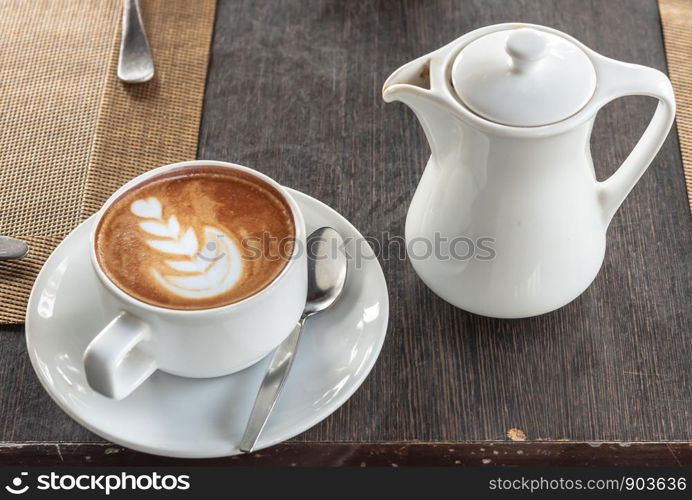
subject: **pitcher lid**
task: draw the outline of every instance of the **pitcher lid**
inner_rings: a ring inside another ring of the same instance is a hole
[[[574,43],[556,34],[526,27],[498,31],[481,37],[468,44],[455,59],[452,70],[452,81],[454,88],[462,102],[475,113],[486,119],[505,125],[531,127],[551,124],[568,118],[584,107],[594,93],[596,86],[596,72],[588,56]]]

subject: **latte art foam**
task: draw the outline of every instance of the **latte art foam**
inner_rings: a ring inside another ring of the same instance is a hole
[[[139,225],[142,230],[154,238],[145,241],[155,251],[160,253],[162,262],[172,270],[186,274],[163,274],[153,264],[150,270],[160,285],[179,297],[188,298],[209,298],[229,290],[235,285],[242,273],[242,266],[240,253],[228,235],[221,230],[206,225],[202,231],[204,238],[201,248],[193,227],[185,229],[181,227],[175,215],[171,215],[167,221],[162,218],[162,206],[157,198],[152,197],[145,200],[138,200],[132,203],[130,207],[132,213],[144,219]],[[212,255],[204,255],[203,250],[215,250]],[[180,256],[170,260],[169,256]]]
[[[97,229],[96,246],[98,261],[111,280],[125,292],[147,303],[175,309],[198,309],[230,304],[258,292],[272,281],[286,265],[286,259],[277,259],[277,251],[258,256],[255,248],[242,243],[268,237],[275,244],[292,244],[294,229],[290,210],[279,194],[270,186],[250,175],[223,168],[191,167],[147,181],[124,194],[109,207]]]

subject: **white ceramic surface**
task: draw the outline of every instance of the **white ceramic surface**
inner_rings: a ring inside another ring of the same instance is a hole
[[[177,310],[154,306],[143,302],[127,294],[114,284],[100,267],[95,252],[95,228],[91,232],[88,245],[93,268],[102,285],[96,291],[103,311],[110,311],[110,319],[100,326],[100,333],[85,350],[84,357],[85,372],[90,386],[102,394],[119,400],[127,396],[157,369],[173,374],[189,377],[213,377],[230,374],[250,366],[265,356],[283,341],[293,329],[302,313],[307,293],[307,255],[305,251],[306,232],[303,215],[295,202],[281,186],[269,177],[249,168],[225,162],[199,160],[178,163],[150,170],[126,183],[113,194],[95,216],[94,228],[109,206],[126,192],[149,179],[180,169],[212,166],[246,173],[255,176],[271,186],[285,198],[293,215],[296,243],[290,260],[280,274],[266,287],[256,294],[239,302],[216,308],[196,310]]]
[[[593,66],[586,54],[575,45],[563,37],[530,28],[497,31],[477,38],[462,49],[454,61],[452,69],[452,81],[455,90],[465,105],[488,120],[514,126],[537,126],[553,123],[564,119],[579,111],[593,95],[596,85],[596,74]]]
[[[573,300],[588,287],[599,271],[604,255],[607,228],[612,216],[658,152],[672,125],[676,106],[669,79],[656,69],[620,62],[599,55],[568,35],[542,26],[511,23],[481,28],[397,69],[383,85],[384,101],[401,101],[414,109],[433,151],[408,211],[405,231],[408,247],[415,247],[416,242],[445,240],[449,244],[461,238],[475,243],[484,237],[494,242],[494,259],[444,259],[445,253],[416,254],[410,261],[418,274],[433,291],[452,304],[469,311],[487,316],[511,318],[532,316],[552,311]],[[528,28],[565,39],[586,54],[596,72],[597,87],[585,106],[564,120],[545,126],[515,127],[487,120],[465,107],[452,86],[450,72],[459,53],[476,39],[498,32]],[[588,143],[596,114],[606,103],[626,95],[646,95],[660,100],[656,112],[638,144],[617,171],[602,183],[596,180]]]
[[[201,379],[184,378],[157,371],[127,398],[119,401],[109,399],[93,391],[86,382],[81,354],[97,332],[112,316],[112,311],[101,310],[96,299],[99,283],[89,262],[88,239],[94,221],[92,217],[72,232],[48,259],[34,286],[27,309],[26,338],[30,358],[39,379],[49,394],[64,411],[81,424],[108,440],[144,452],[177,457],[212,457],[236,454],[241,436],[268,362],[267,358],[244,370],[224,377]],[[343,404],[363,382],[377,359],[385,337],[389,311],[387,291],[383,273],[376,259],[368,257],[359,268],[350,264],[346,288],[340,301],[328,311],[310,320],[306,327],[291,374],[258,444],[259,448],[270,446],[299,434],[325,418]],[[308,233],[324,225],[336,228],[347,241],[347,250],[353,253],[355,245],[364,240],[355,228],[334,210],[304,194],[288,189],[304,214]],[[371,248],[361,248],[365,256],[372,257]]]

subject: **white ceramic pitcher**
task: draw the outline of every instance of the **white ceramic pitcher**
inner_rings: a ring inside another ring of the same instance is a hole
[[[432,153],[409,209],[405,230],[410,259],[417,273],[434,292],[457,307],[482,315],[511,318],[542,314],[561,307],[581,294],[595,278],[603,261],[607,227],[613,215],[658,152],[672,124],[676,108],[669,78],[656,69],[620,62],[601,56],[562,32],[542,26],[512,23],[481,28],[401,67],[388,78],[382,91],[385,102],[400,101],[412,108],[424,128]],[[597,182],[592,163],[589,140],[595,116],[606,103],[626,95],[647,95],[660,100],[655,114],[639,142],[620,167],[608,180]]]

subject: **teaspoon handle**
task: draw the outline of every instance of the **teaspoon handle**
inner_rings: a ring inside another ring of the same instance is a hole
[[[123,9],[122,34],[117,72],[120,80],[129,83],[141,83],[150,80],[154,75],[154,66],[148,40],[145,32],[139,7],[138,0],[124,0]]]
[[[283,387],[293,363],[306,318],[301,318],[287,338],[277,347],[259,390],[239,447],[242,452],[252,452]]]
[[[14,238],[4,236],[0,236],[0,260],[8,260],[19,259],[27,255],[29,248],[25,242]]]

